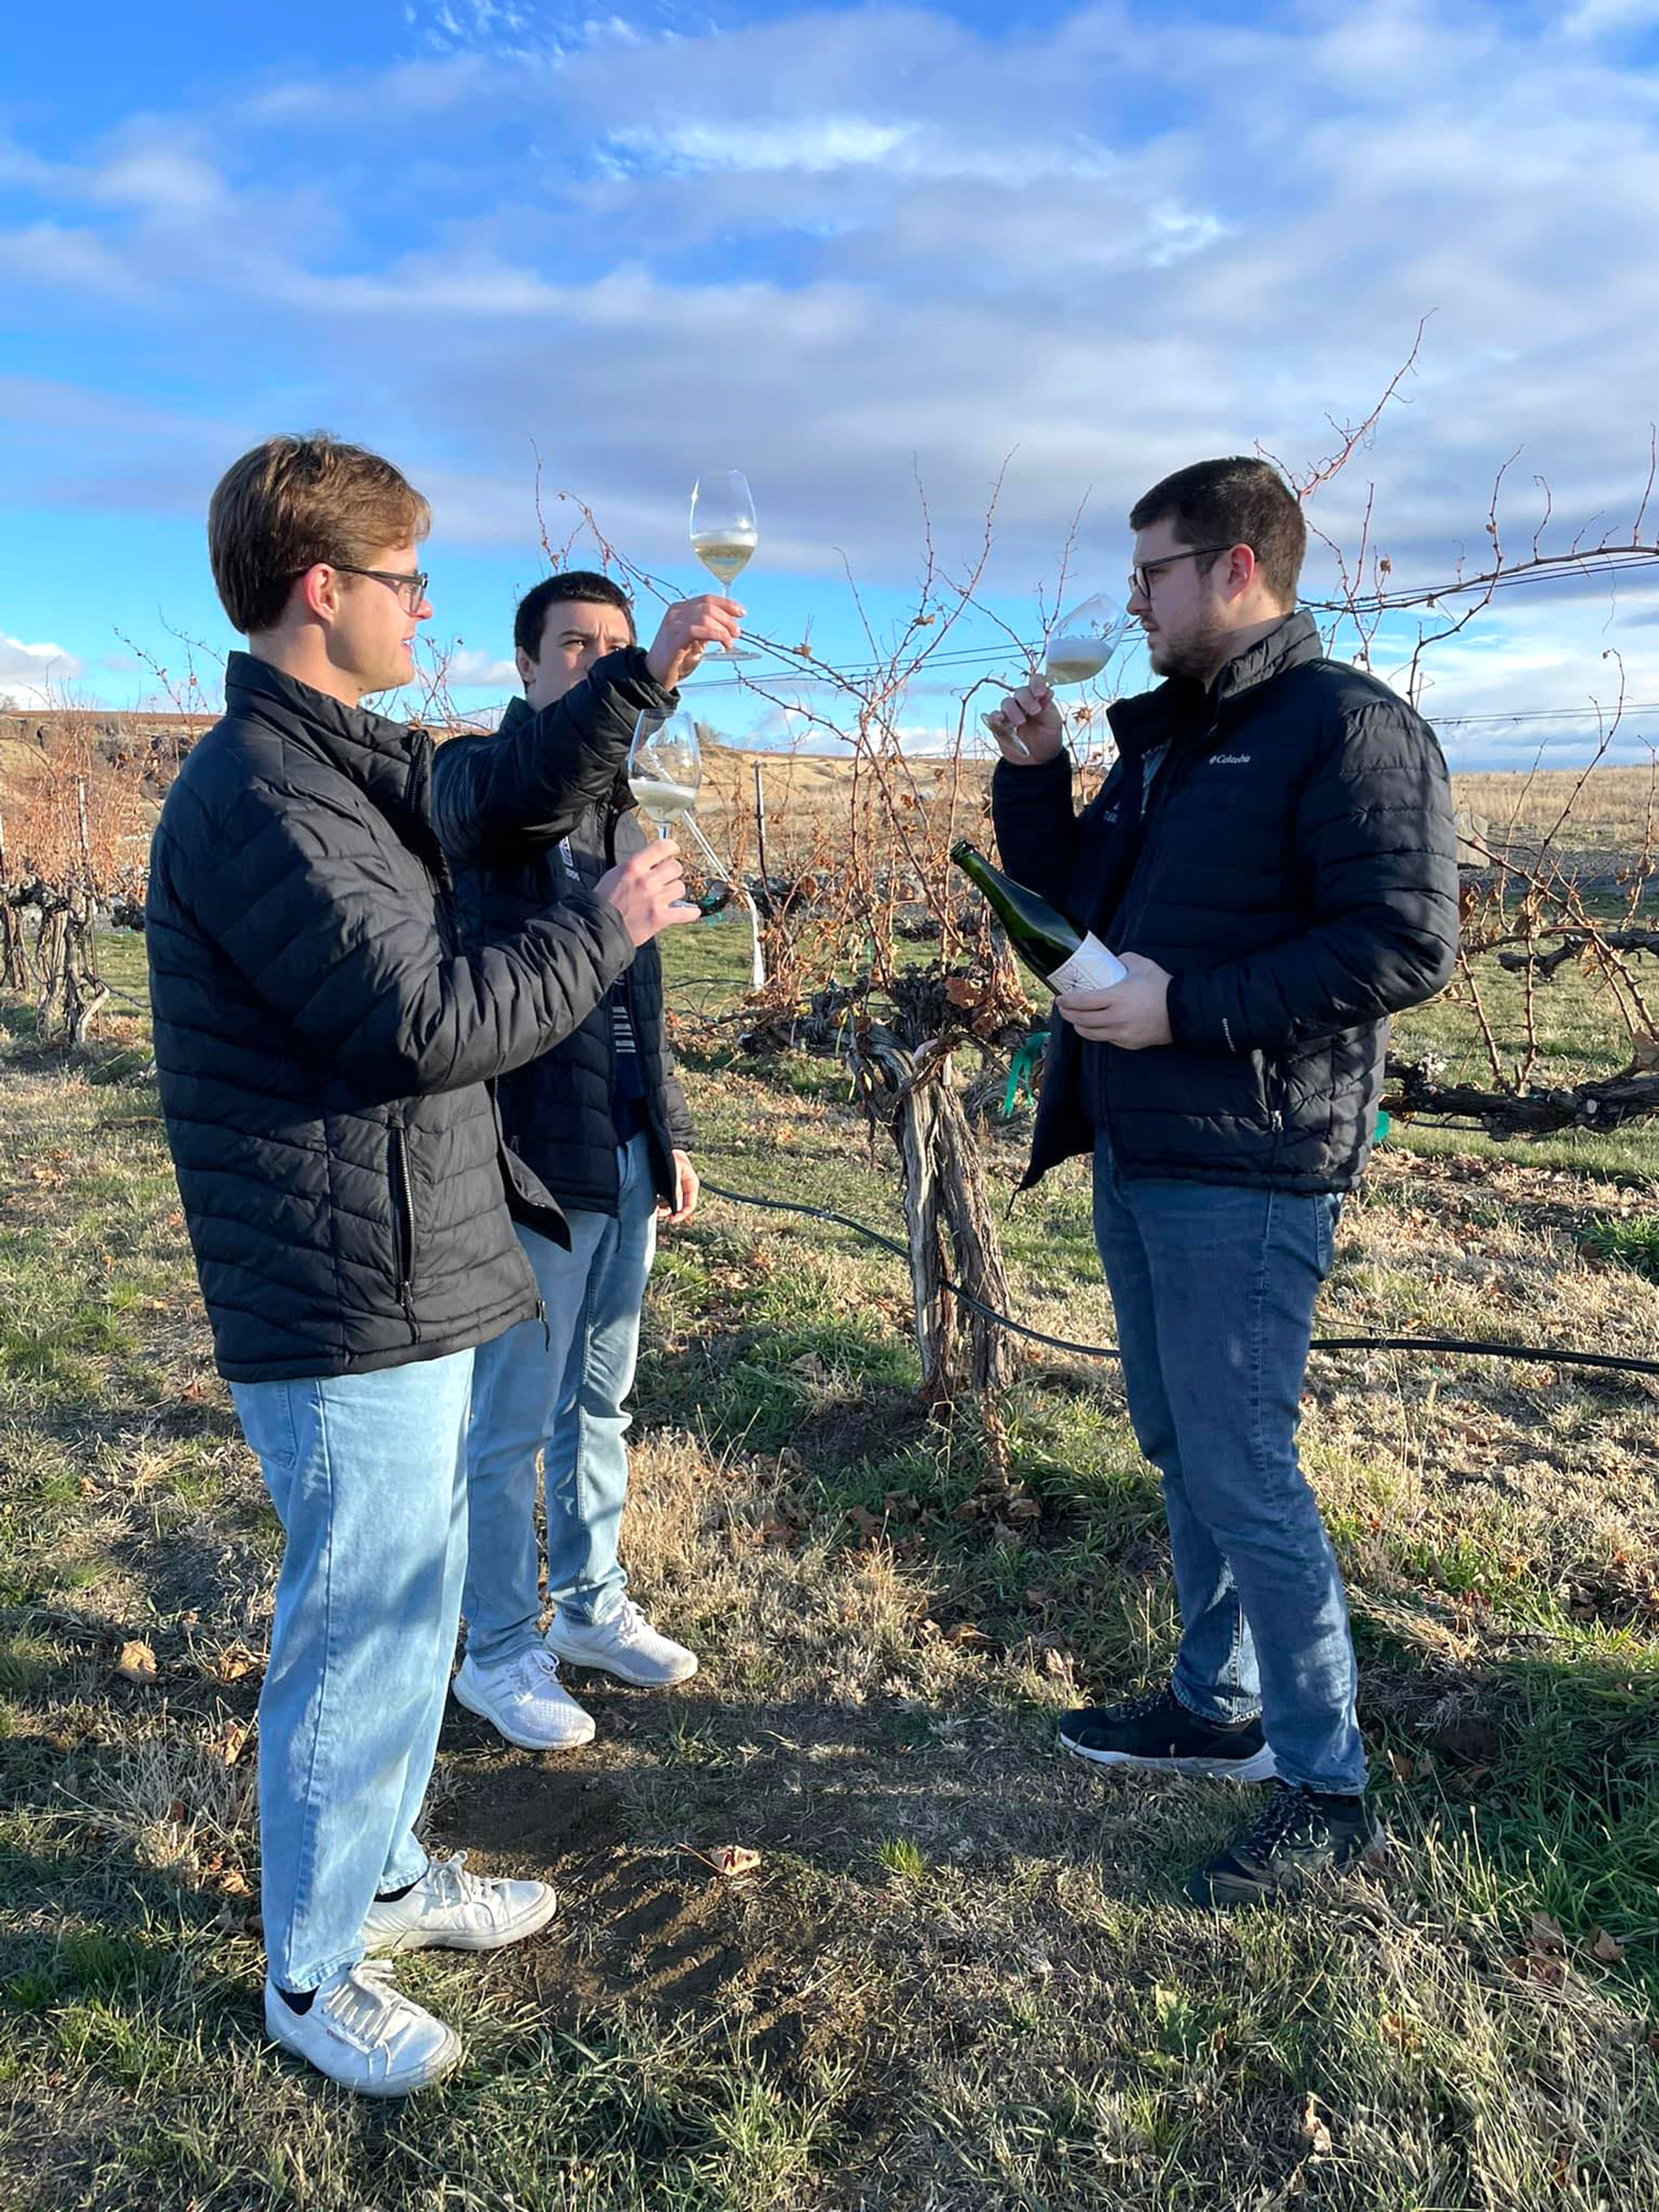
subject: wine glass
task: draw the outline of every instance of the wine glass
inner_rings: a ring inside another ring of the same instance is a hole
[[[626,769],[630,790],[641,811],[656,823],[659,839],[668,839],[673,823],[693,806],[702,776],[701,754],[695,723],[688,709],[646,708],[638,717]]]
[[[1102,593],[1091,597],[1057,619],[1046,643],[1044,676],[1051,689],[1082,684],[1100,674],[1124,641],[1130,625],[1127,612],[1110,594]]]
[[[700,473],[693,487],[689,532],[693,552],[726,591],[757,550],[757,530],[753,499],[745,477],[737,470]],[[759,657],[739,647],[724,647],[722,655],[729,660],[750,660]]]
[[[1127,611],[1109,593],[1093,595],[1055,622],[1046,643],[1043,672],[1044,679],[1051,690],[1081,684],[1101,674],[1123,641],[1131,625]],[[1030,750],[1017,736],[1009,739],[1024,754]],[[988,726],[989,716],[981,717]]]

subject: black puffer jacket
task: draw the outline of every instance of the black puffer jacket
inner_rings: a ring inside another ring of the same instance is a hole
[[[1208,690],[1176,680],[1109,709],[1120,761],[1081,817],[1073,814],[1069,758],[1029,769],[999,763],[993,782],[993,815],[1005,866],[1116,950],[1139,952],[1170,971],[1170,1045],[1136,1052],[1081,1042],[1068,1024],[1054,1019],[1026,1182],[1091,1144],[1103,1126],[1123,1174],[1328,1193],[1349,1188],[1369,1156],[1391,1012],[1429,999],[1451,974],[1458,932],[1455,842],[1446,769],[1431,731],[1405,702],[1362,671],[1324,659],[1312,618],[1297,611],[1224,670]],[[1167,745],[1137,830],[1135,799],[1148,750]]]
[[[431,743],[419,732],[335,701],[240,653],[227,669],[227,716],[197,745],[168,795],[153,843],[147,917],[155,1053],[167,1127],[221,1371],[231,1380],[258,1381],[368,1372],[475,1346],[536,1310],[535,1285],[509,1218],[509,1204],[548,1235],[568,1237],[556,1205],[504,1150],[489,1079],[543,1053],[587,1016],[633,956],[626,926],[610,903],[580,894],[489,946],[463,947],[431,805]],[[640,708],[665,699],[640,662],[587,680],[447,793],[452,833],[483,842],[527,820],[555,837],[611,788]]]
[[[501,1079],[496,1093],[508,1146],[564,1206],[614,1215],[619,1200],[617,1139],[612,1108],[616,1034],[608,1003],[600,1005],[565,1041]],[[574,892],[590,891],[605,870],[648,842],[623,776],[555,843],[540,831],[514,830],[490,842],[449,849],[457,868],[457,902],[468,942],[482,944],[511,934]],[[665,1041],[661,962],[654,940],[639,949],[623,981],[645,1085],[644,1113],[657,1190],[666,1199],[675,1194],[672,1152],[694,1142],[690,1116]],[[514,700],[494,736],[455,738],[438,748],[433,767],[440,830],[451,816],[446,795],[452,781],[462,787],[483,769],[493,749],[512,744],[534,716],[524,699]]]

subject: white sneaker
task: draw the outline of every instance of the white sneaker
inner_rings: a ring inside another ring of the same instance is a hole
[[[368,2097],[398,2098],[426,2086],[449,2071],[463,2056],[461,2040],[451,2029],[399,1992],[392,1983],[390,1967],[365,1962],[347,1967],[320,1986],[307,2012],[296,2013],[268,1978],[264,1991],[264,2019],[268,2036],[343,2087]]]
[[[634,1602],[625,1601],[620,1609],[600,1624],[589,1625],[570,1620],[556,1609],[546,1635],[546,1644],[559,1657],[572,1663],[599,1669],[635,1686],[659,1687],[682,1683],[696,1673],[699,1662],[693,1651],[657,1632]]]
[[[451,1686],[458,1702],[489,1722],[509,1743],[526,1749],[560,1751],[576,1748],[592,1741],[596,1732],[594,1719],[559,1682],[556,1658],[539,1643],[498,1667],[486,1669],[478,1667],[466,1656]]]
[[[483,1951],[501,1948],[538,1932],[555,1914],[558,1902],[552,1887],[541,1881],[483,1878],[465,1872],[465,1851],[433,1863],[407,1893],[394,1899],[375,1899],[365,1918],[362,1932],[367,1950],[373,1955],[430,1948]]]

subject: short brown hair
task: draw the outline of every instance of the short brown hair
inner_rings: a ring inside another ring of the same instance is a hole
[[[1306,544],[1306,527],[1298,501],[1277,470],[1260,459],[1237,456],[1196,463],[1167,476],[1144,495],[1129,513],[1129,526],[1137,532],[1167,520],[1182,542],[1190,546],[1247,544],[1252,549],[1265,583],[1285,606],[1294,605]]]
[[[208,525],[210,563],[218,594],[234,627],[246,635],[267,629],[281,618],[295,580],[317,562],[360,566],[385,548],[424,538],[430,525],[430,505],[391,463],[360,447],[318,433],[273,436],[242,456],[225,472],[211,496]]]

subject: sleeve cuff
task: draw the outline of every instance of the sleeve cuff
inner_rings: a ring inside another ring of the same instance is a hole
[[[999,756],[993,773],[992,796],[1046,795],[1044,785],[1061,786],[1068,797],[1071,790],[1073,763],[1068,749],[1064,746],[1049,762],[1024,765],[1011,763]]]

